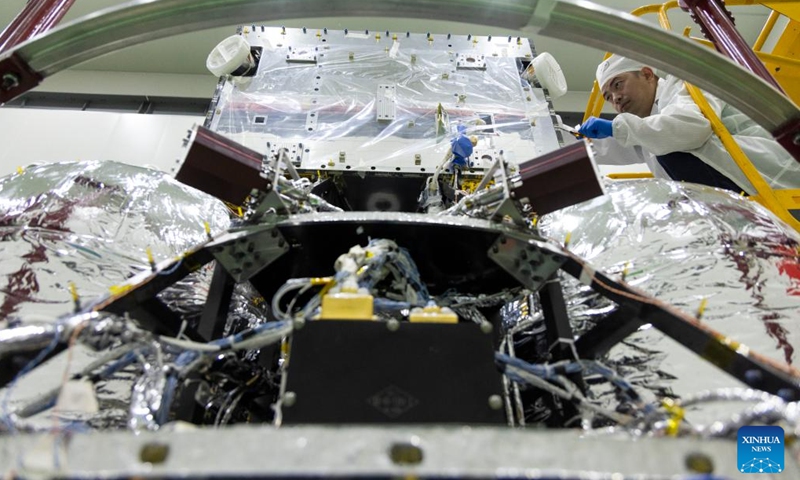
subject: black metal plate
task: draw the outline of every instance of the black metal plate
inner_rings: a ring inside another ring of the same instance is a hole
[[[282,409],[285,424],[312,423],[415,423],[505,424],[503,409],[490,409],[489,397],[501,394],[501,375],[495,366],[491,335],[483,333],[477,324],[420,324],[402,323],[397,331],[390,331],[385,322],[320,320],[308,323],[293,336],[287,376],[287,390],[296,394],[296,403]]]
[[[370,238],[384,238],[393,240],[408,251],[418,267],[421,278],[432,294],[439,294],[452,288],[464,293],[490,293],[520,285],[515,279],[486,255],[488,251],[499,236],[500,232],[439,223],[402,222],[395,220],[366,220],[360,221],[345,219],[339,221],[323,222],[310,222],[299,224],[282,223],[276,226],[292,248],[251,279],[251,283],[265,298],[269,298],[288,278],[327,276],[335,273],[333,267],[336,258],[355,245],[367,246]]]

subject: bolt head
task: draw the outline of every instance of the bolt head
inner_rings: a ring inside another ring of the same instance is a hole
[[[710,456],[701,452],[690,452],[685,458],[685,467],[692,472],[706,474],[714,473],[714,463]]]
[[[164,463],[169,455],[170,448],[169,445],[155,442],[150,442],[145,444],[141,447],[139,456],[142,463],[159,464]]]
[[[4,90],[10,90],[19,86],[20,79],[16,74],[12,73],[6,73],[2,75],[2,81],[0,82],[0,86]]]

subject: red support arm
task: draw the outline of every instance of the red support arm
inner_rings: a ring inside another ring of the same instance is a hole
[[[783,93],[782,89],[774,78],[745,41],[737,30],[731,18],[721,2],[714,0],[679,0],[679,4],[682,9],[691,13],[693,20],[700,24],[703,32],[714,45],[718,51],[766,81]]]
[[[74,0],[30,0],[17,16],[0,34],[0,64],[4,73],[0,79],[0,104],[5,102],[37,86],[42,80],[41,75],[31,69],[26,62],[15,55],[4,57],[4,53],[31,38],[50,29],[60,21],[74,2]]]
[[[0,54],[40,33],[47,31],[58,23],[76,0],[29,0],[25,7],[9,25],[0,34]]]

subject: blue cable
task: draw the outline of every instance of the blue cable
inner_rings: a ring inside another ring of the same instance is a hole
[[[158,271],[158,275],[169,275],[175,272],[179,268],[182,263],[183,259],[183,257],[181,257],[176,264],[175,264],[170,268],[171,269]]]

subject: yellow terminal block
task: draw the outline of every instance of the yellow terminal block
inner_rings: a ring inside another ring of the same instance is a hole
[[[429,305],[422,308],[417,307],[411,310],[409,317],[409,321],[413,323],[442,323],[453,324],[458,323],[458,317],[456,313],[447,307],[441,307],[434,305]]]
[[[373,320],[373,297],[363,291],[360,292],[354,288],[343,287],[341,292],[334,293],[330,293],[323,296],[319,319],[324,320]]]
[[[111,295],[115,297],[120,296],[132,290],[134,286],[130,285],[124,284],[122,285],[113,285],[109,287],[109,292],[110,290]]]
[[[684,409],[677,404],[673,399],[667,398],[662,401],[662,404],[670,417],[667,421],[666,430],[666,434],[673,437],[677,436],[680,430],[680,424],[685,415]]]

